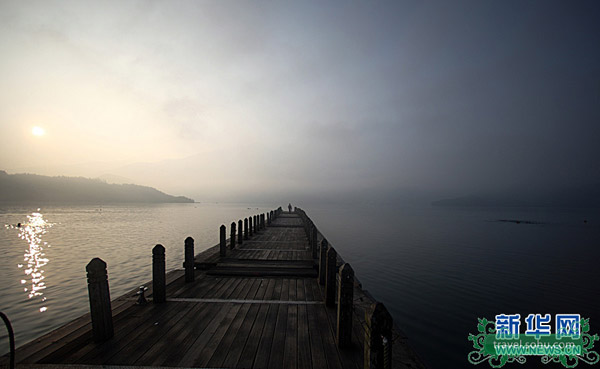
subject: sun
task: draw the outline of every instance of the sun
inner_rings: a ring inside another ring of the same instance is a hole
[[[45,135],[45,130],[42,128],[38,126],[36,126],[32,128],[32,134],[35,136],[40,137],[44,135]]]

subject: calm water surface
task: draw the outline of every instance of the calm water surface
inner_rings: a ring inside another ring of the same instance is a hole
[[[351,262],[364,287],[387,306],[399,327],[404,331],[428,366],[435,369],[474,367],[465,359],[473,347],[467,339],[469,333],[477,334],[477,317],[492,319],[499,313],[520,313],[523,320],[529,313],[580,313],[582,317],[590,318],[591,333],[600,333],[600,296],[598,292],[600,249],[600,210],[524,208],[487,208],[473,209],[422,207],[367,207],[327,208],[315,206],[306,208],[307,212],[347,262]],[[528,357],[525,365],[514,364],[508,367],[524,368],[541,367],[563,367],[558,364],[541,365],[538,357]],[[542,224],[519,224],[497,221],[503,219],[517,219],[534,221]]]
[[[46,206],[39,208],[35,206],[0,206],[0,310],[9,316],[15,331],[17,347],[89,311],[85,267],[92,258],[99,257],[107,262],[111,297],[115,298],[151,279],[151,250],[158,242],[166,247],[166,267],[170,270],[182,267],[184,239],[189,236],[195,238],[195,253],[199,252],[218,243],[218,228],[222,223],[228,226],[232,221],[274,209],[276,205],[228,204],[159,204],[138,206]],[[0,353],[8,352],[8,341],[6,330],[2,327],[0,338]],[[23,223],[21,229],[14,226],[19,223]]]
[[[345,206],[301,205],[346,261],[351,263],[364,287],[386,305],[419,354],[433,369],[473,367],[465,359],[472,349],[467,337],[469,333],[476,333],[477,317],[492,319],[498,313],[520,313],[522,317],[530,313],[579,313],[590,320],[592,334],[600,332],[600,297],[598,293],[600,245],[600,214],[597,210],[508,208],[504,209],[451,209],[427,207]],[[107,262],[112,297],[117,297],[151,278],[151,248],[158,242],[167,248],[167,269],[180,268],[183,258],[183,241],[188,235],[196,239],[196,252],[218,243],[218,226],[253,214],[265,212],[282,204],[245,205],[227,204],[171,204],[142,206],[62,207],[0,207],[0,249],[3,256],[0,260],[0,308],[12,319],[17,335],[18,346],[89,311],[84,266],[96,255]],[[42,224],[38,228],[32,227],[32,236],[42,236],[38,247],[31,248],[28,239],[19,238],[20,230],[9,226],[18,222]],[[541,224],[518,224],[496,221],[501,219],[520,219],[533,221]],[[2,332],[0,352],[5,352],[7,347],[6,333]],[[526,367],[534,367],[538,359],[529,356]]]

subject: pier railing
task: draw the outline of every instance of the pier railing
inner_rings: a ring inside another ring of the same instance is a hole
[[[318,276],[318,283],[322,288],[325,306],[336,310],[336,330],[335,335],[336,345],[341,349],[350,347],[354,328],[361,330],[364,338],[364,368],[392,368],[393,319],[383,304],[374,300],[367,291],[363,291],[351,265],[343,260],[336,250],[320,232],[305,211],[297,207],[293,211],[301,219]],[[95,258],[87,265],[89,296],[93,336],[95,342],[103,342],[114,336],[106,263],[99,258]],[[219,227],[219,244],[212,247],[216,251],[211,255],[215,263],[249,240],[255,235],[260,234],[268,227],[272,226],[275,220],[282,215],[283,211],[281,207],[265,213],[255,215],[230,223],[229,238],[224,224]],[[166,296],[165,248],[161,245],[156,245],[152,250],[152,303],[161,304],[169,301]],[[195,269],[204,268],[196,262],[194,251],[194,239],[188,236],[184,242],[184,255],[185,283],[194,283]],[[145,303],[144,288],[140,288],[138,303]],[[353,321],[358,322],[359,327],[353,327]],[[206,265],[212,265],[210,259]]]
[[[355,276],[351,265],[344,260],[318,229],[315,224],[305,211],[297,207],[293,210],[302,218],[306,234],[309,241],[313,257],[318,260],[318,274],[319,284],[324,287],[326,305],[330,307],[337,306],[337,324],[336,341],[339,347],[346,347],[350,344],[353,316],[359,322],[365,338],[364,343],[364,368],[392,368],[393,319],[382,302],[378,302],[366,291],[362,290],[362,285]],[[353,294],[355,287],[367,295],[368,300],[362,299],[361,304],[356,304]]]

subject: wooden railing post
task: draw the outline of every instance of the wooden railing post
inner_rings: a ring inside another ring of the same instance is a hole
[[[245,218],[244,221],[244,240],[248,240],[249,236],[249,229],[248,218]]]
[[[243,224],[242,220],[239,220],[238,223],[238,244],[241,245],[243,244]]]
[[[336,342],[339,348],[350,347],[351,343],[352,330],[353,308],[354,273],[353,269],[351,268],[350,264],[344,263],[339,269],[339,285],[337,295],[337,321]]]
[[[225,257],[226,255],[226,229],[225,225],[221,225],[220,228],[220,255],[221,257]]]
[[[271,221],[270,214],[268,211],[266,216],[267,218],[267,226],[270,226],[271,225]]]
[[[311,230],[310,225],[310,223],[306,216],[302,216],[303,225],[304,227],[305,233],[310,243],[311,239],[310,230]]]
[[[331,307],[335,306],[335,301],[337,289],[336,286],[337,264],[337,252],[333,247],[329,247],[327,254],[326,278],[325,291],[325,302],[326,306]]]
[[[153,303],[164,303],[166,300],[166,285],[165,262],[165,249],[162,245],[158,244],[152,249],[152,259],[153,289],[152,293],[153,297]]]
[[[236,239],[236,223],[234,222],[231,223],[230,238],[230,249],[232,249],[232,251],[235,247]]]
[[[326,263],[327,259],[328,241],[324,238],[321,243],[320,255],[319,262],[319,284],[323,286],[325,285],[326,277]]]
[[[252,237],[253,233],[253,217],[251,216],[247,219],[249,219],[249,237]]]
[[[312,230],[312,258],[315,259],[317,258],[317,245],[318,247],[317,240],[317,230],[313,223]]]
[[[187,237],[185,240],[184,255],[185,277],[185,283],[193,282],[195,277],[194,268],[194,239],[191,237]]]
[[[265,230],[265,214],[263,213],[261,214],[260,215],[261,225],[261,229]]]
[[[93,341],[97,342],[103,342],[113,337],[114,333],[110,297],[107,272],[107,264],[99,258],[95,258],[90,261],[86,267],[87,274],[90,309],[92,324]]]
[[[389,369],[392,365],[392,335],[393,319],[383,304],[379,302],[375,302],[365,312],[366,325],[364,347],[364,369]]]

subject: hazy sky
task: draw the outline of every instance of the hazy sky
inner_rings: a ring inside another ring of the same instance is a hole
[[[444,191],[458,195],[517,186],[553,186],[600,182],[600,1],[396,1],[392,2],[300,1],[71,1],[0,1],[0,7],[0,170],[46,174],[96,176],[111,174],[197,199],[243,199],[247,194],[288,196],[313,194],[401,192],[405,190]],[[32,135],[34,125],[46,130],[43,136]]]

